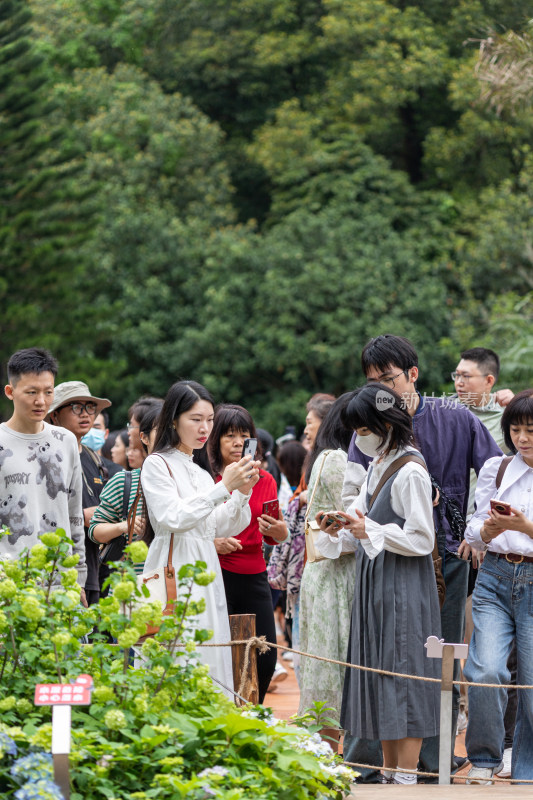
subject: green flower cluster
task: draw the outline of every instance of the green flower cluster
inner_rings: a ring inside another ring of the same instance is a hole
[[[318,755],[302,745],[303,729],[258,715],[242,713],[215,689],[207,667],[199,662],[200,647],[213,633],[198,628],[194,617],[205,608],[205,599],[192,599],[193,587],[208,585],[214,577],[203,561],[183,566],[177,573],[177,598],[170,615],[163,616],[160,603],[152,603],[139,588],[131,559],[116,563],[109,579],[109,595],[87,610],[80,605],[75,569],[66,535],[61,531],[43,535],[40,543],[14,561],[0,565],[0,732],[23,754],[51,748],[50,707],[33,707],[31,701],[36,683],[71,682],[81,673],[92,675],[94,686],[91,707],[73,707],[72,790],[72,800],[188,797],[259,798],[341,798],[349,785],[349,777],[338,772],[334,755]],[[17,784],[0,763],[0,796],[9,796]],[[134,542],[127,550],[130,558],[145,560],[147,549]],[[159,633],[141,643],[149,624],[159,626]],[[59,567],[62,584],[53,583]],[[79,640],[90,635],[89,645]]]

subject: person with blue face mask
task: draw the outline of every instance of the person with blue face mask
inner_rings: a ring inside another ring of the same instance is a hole
[[[104,431],[97,429],[94,426],[81,440],[82,445],[89,447],[92,451],[99,454],[102,447],[106,439]]]
[[[88,535],[88,526],[98,504],[101,492],[109,477],[108,468],[95,450],[84,443],[87,436],[94,445],[95,437],[92,431],[97,418],[103,410],[112,404],[108,399],[94,396],[83,381],[67,381],[56,386],[53,399],[48,416],[51,423],[56,426],[57,436],[61,437],[61,428],[71,431],[77,438],[82,472],[82,503],[85,533],[85,545],[87,569],[87,578],[85,584],[85,594],[89,605],[96,603],[100,596],[98,545],[91,541]]]
[[[109,437],[109,417],[106,411],[101,411],[95,418],[93,426],[87,434],[81,439],[81,444],[96,453],[100,458],[110,478],[118,472],[123,470],[122,466],[114,462],[104,454],[103,448]]]

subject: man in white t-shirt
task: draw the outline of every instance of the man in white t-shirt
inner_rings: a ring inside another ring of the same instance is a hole
[[[54,382],[57,372],[57,362],[49,352],[40,348],[28,348],[17,352],[11,356],[7,367],[8,383],[5,387],[5,394],[13,403],[13,414],[7,422],[0,424],[0,528],[7,527],[10,533],[0,539],[0,559],[14,558],[26,548],[38,544],[40,534],[62,528],[73,541],[73,552],[79,555],[78,582],[81,587],[85,585],[86,573],[82,505],[82,481],[77,442],[75,436],[67,430],[55,428],[44,421],[54,398]]]

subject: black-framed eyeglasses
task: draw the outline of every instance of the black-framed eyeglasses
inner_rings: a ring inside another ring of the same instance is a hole
[[[85,403],[75,402],[69,403],[61,407],[58,411],[64,408],[70,407],[73,413],[78,416],[82,414],[84,411],[89,415],[93,416],[96,415],[97,409],[98,407],[96,403],[89,401]]]
[[[474,378],[481,377],[486,377],[489,375],[487,374],[472,375],[455,371],[450,374],[453,381],[460,380],[467,382]]]
[[[400,375],[404,374],[407,379],[408,375],[408,370],[402,370],[397,374],[393,376],[389,377],[381,377],[378,379],[371,379],[367,380],[367,384],[380,383],[388,385],[393,389],[395,389],[395,381]]]

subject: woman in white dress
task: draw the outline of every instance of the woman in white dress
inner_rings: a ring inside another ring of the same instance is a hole
[[[230,537],[246,528],[251,518],[249,503],[251,491],[258,479],[260,462],[251,462],[249,456],[227,467],[220,482],[215,484],[209,468],[205,447],[213,426],[214,409],[212,397],[202,385],[191,381],[180,381],[171,387],[165,399],[159,420],[153,452],[144,462],[141,480],[148,513],[154,536],[145,565],[146,572],[166,565],[172,532],[174,537],[172,562],[177,572],[182,565],[202,560],[217,576],[209,586],[193,586],[193,601],[205,597],[206,609],[197,619],[198,627],[213,630],[212,643],[230,641],[229,622],[223,581],[214,542],[215,537]],[[202,663],[209,665],[211,676],[230,689],[233,685],[231,652],[229,648],[203,648],[199,650]]]

